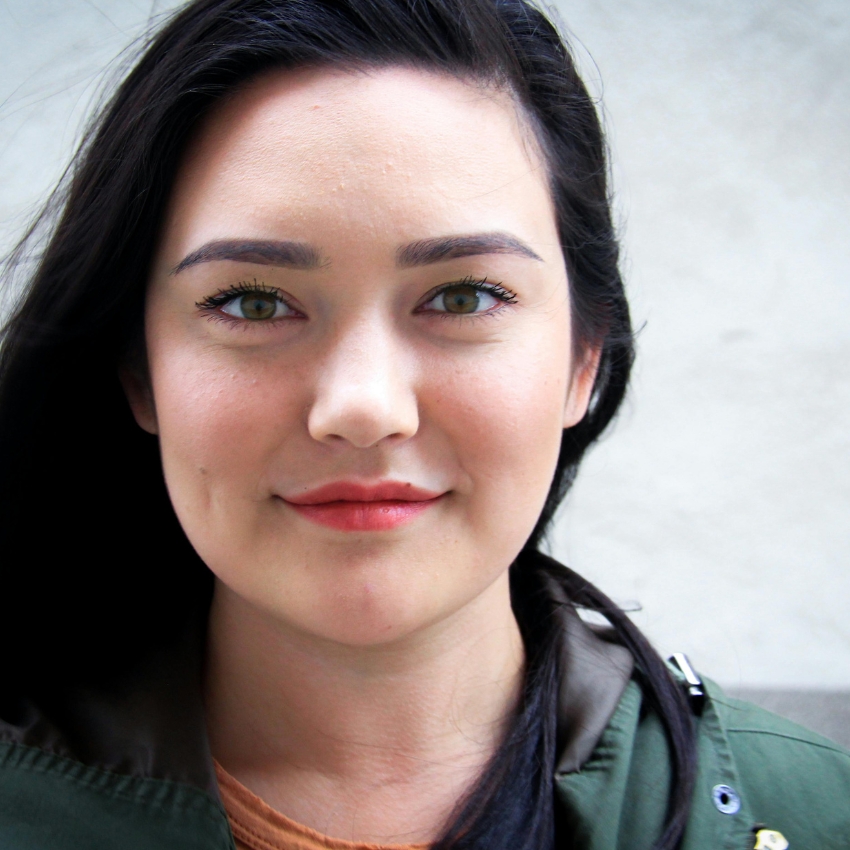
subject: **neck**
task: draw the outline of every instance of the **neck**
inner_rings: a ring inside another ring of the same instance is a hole
[[[522,685],[523,646],[510,604],[506,574],[477,599],[443,621],[388,644],[365,646],[343,645],[290,628],[218,584],[210,616],[206,689],[207,716],[213,753],[226,770],[265,801],[294,820],[335,837],[361,842],[433,842],[460,799],[474,784],[500,743],[515,708]]]

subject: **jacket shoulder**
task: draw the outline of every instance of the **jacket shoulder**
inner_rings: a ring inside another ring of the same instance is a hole
[[[697,749],[695,785],[682,850],[749,850],[755,846],[758,826],[783,833],[792,850],[850,850],[850,753],[827,739],[753,705],[729,698],[712,682],[703,680],[706,696],[700,715],[695,718]],[[647,699],[639,679],[631,681],[590,758],[581,767],[555,774],[560,811],[571,837],[570,847],[586,850],[649,850],[662,832],[668,803],[675,781],[668,737],[652,702]]]
[[[727,730],[732,733],[773,735],[801,743],[824,748],[849,757],[850,751],[834,741],[816,732],[752,703],[729,696],[713,681],[707,680],[712,700],[715,704]]]
[[[755,821],[782,832],[793,849],[816,848],[820,850],[850,850],[850,753],[838,744],[793,722],[747,702],[729,697],[709,679],[705,684],[710,707],[735,766],[741,793]]]
[[[203,791],[178,782],[121,775],[42,750],[15,743],[1,742],[0,747],[0,847],[18,850],[76,850],[117,847],[127,850],[233,850],[233,842],[225,815],[219,804]]]

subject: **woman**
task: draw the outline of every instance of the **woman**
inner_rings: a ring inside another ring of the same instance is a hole
[[[7,328],[0,375],[6,670],[0,704],[4,745],[0,837],[12,847],[324,847],[424,846],[477,848],[847,846],[848,755],[816,736],[724,697],[681,664],[677,675],[607,598],[537,549],[586,449],[612,419],[625,390],[632,357],[631,333],[606,195],[604,148],[594,108],[558,35],[540,11],[518,0],[349,1],[205,0],[188,5],[155,37],[85,141],[60,216],[32,282]],[[581,623],[574,605],[605,613],[613,629],[600,637]]]

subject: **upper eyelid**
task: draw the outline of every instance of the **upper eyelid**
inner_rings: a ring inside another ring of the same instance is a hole
[[[449,288],[460,286],[470,286],[492,294],[497,297],[505,303],[515,303],[517,299],[517,294],[497,281],[490,281],[486,278],[473,278],[469,277],[441,284],[431,289],[419,302],[417,309],[433,300]]]
[[[206,309],[218,307],[240,296],[253,292],[261,292],[275,296],[293,309],[298,309],[291,303],[294,299],[278,287],[270,286],[255,279],[251,282],[243,281],[226,288],[221,288],[217,292],[207,296],[194,305],[199,309]]]

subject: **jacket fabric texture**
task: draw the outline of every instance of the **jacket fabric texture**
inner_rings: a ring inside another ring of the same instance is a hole
[[[133,671],[99,687],[69,687],[51,698],[6,700],[0,710],[0,849],[9,850],[234,850],[232,834],[220,799],[205,729],[201,691],[203,633],[196,628]],[[562,850],[649,850],[662,832],[672,782],[668,749],[661,723],[645,697],[627,650],[600,637],[583,622],[569,601],[559,598],[563,635],[558,733],[559,758],[553,784],[558,819],[569,839]],[[781,832],[791,850],[850,850],[850,753],[831,741],[754,706],[726,697],[716,685],[704,680],[705,701],[695,721],[698,732],[698,774],[690,818],[681,850],[753,850],[759,827]]]

